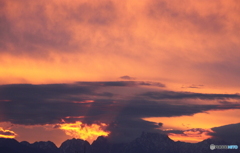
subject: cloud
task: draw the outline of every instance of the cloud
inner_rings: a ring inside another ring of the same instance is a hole
[[[119,141],[127,141],[136,137],[143,131],[160,132],[157,128],[165,123],[156,124],[142,119],[148,117],[171,117],[176,116],[191,115],[212,110],[240,109],[239,103],[227,103],[205,104],[197,103],[187,104],[180,101],[177,103],[171,103],[170,100],[188,98],[192,99],[199,98],[206,101],[214,99],[226,99],[233,98],[238,99],[240,95],[234,94],[209,94],[191,93],[168,91],[164,91],[156,92],[157,98],[153,97],[151,92],[147,94],[136,94],[129,97],[124,95],[120,90],[128,90],[129,82],[92,82],[78,83],[80,82],[72,84],[48,84],[38,85],[24,84],[2,85],[0,87],[0,112],[2,115],[0,122],[10,122],[14,124],[29,125],[41,125],[50,124],[57,125],[64,119],[66,123],[73,123],[77,121],[80,121],[88,125],[100,123],[104,123],[108,124],[107,130],[111,131],[110,138],[113,142],[118,138]],[[118,95],[101,91],[108,89],[111,91],[111,86],[120,87]],[[136,88],[139,86],[134,86],[132,88]]]
[[[106,80],[118,77],[124,73],[137,78],[143,78],[146,80],[152,80],[154,75],[154,80],[168,79],[181,84],[186,80],[208,85],[212,84],[225,89],[225,85],[238,87],[239,83],[237,77],[239,74],[238,68],[239,62],[239,54],[235,51],[239,50],[239,35],[236,34],[239,29],[239,21],[237,17],[239,13],[239,8],[235,7],[237,5],[235,0],[223,1],[209,1],[198,2],[187,0],[183,2],[179,2],[175,0],[171,2],[164,0],[144,0],[140,2],[132,1],[128,1],[120,2],[116,0],[92,1],[81,0],[68,2],[67,0],[58,1],[54,0],[44,1],[17,1],[1,0],[0,25],[0,61],[4,72],[1,78],[3,83],[8,82],[12,83],[21,82],[36,83],[76,81],[80,78],[83,80]],[[16,67],[22,71],[15,71]],[[109,57],[107,61],[105,57]],[[24,71],[29,73],[21,73]]]
[[[207,132],[207,133],[211,131],[209,129],[195,128],[191,128],[193,129],[181,130],[167,130],[163,133],[167,133],[180,134],[182,136],[191,136],[191,135],[195,137],[196,135],[200,135]]]
[[[223,32],[225,28],[226,28],[224,24],[229,14],[221,14],[224,12],[218,11],[217,5],[219,7],[223,7],[222,4],[217,3],[219,2],[202,3],[202,4],[191,2],[193,1],[185,1],[181,3],[175,0],[173,5],[172,2],[171,2],[163,0],[152,0],[148,3],[147,7],[148,17],[153,19],[164,20],[169,22],[176,23],[184,29],[183,25],[188,26],[185,28],[193,29],[198,30],[196,31],[215,33],[219,32],[219,33]],[[211,9],[211,11],[206,9],[201,8],[201,5],[204,5],[205,8]],[[188,4],[188,7],[185,6]]]
[[[25,125],[34,124],[38,124],[57,123],[62,118],[68,114],[68,116],[72,116],[72,115],[76,116],[77,109],[72,103],[76,100],[80,101],[85,99],[78,96],[85,95],[92,95],[93,91],[92,87],[86,87],[75,84],[48,84],[42,85],[20,84],[15,84],[11,85],[4,85],[0,86],[1,93],[0,94],[0,99],[8,100],[0,103],[1,107],[0,112],[6,115],[1,121],[10,121],[15,124],[27,124]],[[72,114],[69,110],[73,110]],[[84,106],[87,104],[81,104]]]
[[[112,23],[117,19],[116,8],[116,7],[113,1],[103,1],[93,4],[91,2],[83,3],[78,4],[74,11],[70,12],[69,15],[71,17],[79,22],[85,22],[89,24],[96,25],[105,26]]]
[[[0,52],[6,52],[17,55],[30,55],[30,56],[34,55],[35,59],[37,56],[44,57],[48,56],[49,49],[56,49],[59,51],[64,51],[64,50],[76,47],[76,46],[69,45],[72,38],[72,33],[66,28],[66,24],[62,22],[60,23],[59,21],[53,22],[52,21],[48,11],[45,3],[40,4],[36,3],[32,3],[29,1],[25,1],[21,3],[15,3],[12,1],[2,1],[3,5],[3,10],[0,19],[1,28],[0,33],[2,33],[1,38],[2,39],[1,43],[3,47]],[[13,5],[17,6],[14,8],[15,12],[12,12]]]
[[[183,86],[180,88],[200,88],[205,85],[195,85],[193,84],[189,86]]]
[[[231,124],[218,127],[215,127],[211,129],[214,131],[208,134],[214,137],[212,138],[228,141],[239,141],[240,133],[239,128],[240,130],[240,123],[235,123],[237,124]]]
[[[166,87],[165,84],[164,84],[157,82],[146,81],[148,82],[141,81],[143,82],[139,82],[139,85],[152,86],[162,87]]]
[[[163,130],[163,133],[167,134],[171,133],[176,134],[181,134],[182,135],[184,131],[183,130],[179,130],[169,129],[165,129],[167,130]]]
[[[4,130],[1,126],[0,129],[0,137],[7,138],[13,138],[17,135],[14,131],[8,130]]]
[[[185,130],[172,130],[164,131],[164,133],[167,133],[169,137],[175,140],[179,140],[184,139],[189,141],[190,142],[197,142],[202,141],[206,139],[211,138],[211,136],[207,133],[213,132],[209,129],[195,128],[191,129]]]
[[[113,86],[135,86],[138,84],[134,81],[110,81],[108,82],[79,82],[77,83],[81,85],[94,86],[100,86],[104,87]]]
[[[120,116],[118,116],[115,120],[115,122],[112,122],[108,128],[109,131],[111,131],[110,135],[108,136],[110,141],[115,142],[128,142],[136,138],[144,131],[149,131],[158,133],[159,132],[161,131],[157,130],[157,129],[159,126],[151,122],[146,121],[139,119],[130,117],[128,118],[124,118]]]
[[[45,84],[41,85],[23,84],[11,84],[9,85],[1,85],[0,88],[2,91],[0,95],[1,100],[2,99],[6,99],[14,102],[16,101],[23,102],[21,101],[28,102],[42,102],[42,100],[59,97],[66,95],[70,95],[79,94],[79,95],[84,94],[89,94],[93,93],[93,89],[89,86],[88,87],[84,86],[80,86],[76,84]]]
[[[128,44],[137,49],[136,43],[145,49],[154,44],[154,48],[158,48],[153,42],[161,38],[156,32],[152,40],[146,39],[141,31],[141,26],[145,26],[144,30],[149,31],[150,35],[157,30],[159,33],[165,30],[176,29],[166,38],[169,39],[172,35],[182,33],[176,28],[178,27],[190,30],[197,34],[204,32],[217,34],[225,31],[232,15],[231,13],[225,13],[226,9],[219,10],[217,6],[225,7],[218,2],[211,2],[211,6],[205,3],[201,4],[210,9],[203,10],[200,4],[187,1],[180,3],[176,1],[172,3],[163,0],[159,1],[154,0],[148,1],[142,1],[140,6],[133,1],[122,4],[115,0],[111,1],[107,0],[95,2],[86,1],[84,0],[71,2],[63,1],[60,2],[53,0],[46,2],[43,1],[39,2],[26,1],[18,2],[2,0],[2,4],[1,29],[2,37],[2,46],[8,50],[8,52],[17,53],[34,54],[43,56],[51,51],[72,53],[81,52],[91,52],[91,46],[109,50],[115,49],[119,52],[120,43],[126,49],[123,54],[133,56],[137,56],[132,50],[129,54]],[[156,29],[154,25],[159,25],[163,23],[168,25],[170,29],[163,27]],[[172,46],[178,44],[174,38]],[[132,6],[133,11],[128,9],[128,5]],[[189,31],[184,30],[183,33],[188,35]],[[119,29],[124,32],[119,33],[115,31]],[[186,8],[184,3],[191,4]],[[139,12],[137,16],[132,12]],[[11,51],[11,44],[15,49]],[[235,20],[230,24],[236,24]],[[145,22],[153,23],[155,24],[148,24]],[[163,43],[163,46],[168,45]],[[231,3],[235,4],[232,0]]]
[[[1,45],[0,53],[6,52],[14,55],[25,55],[36,58],[49,57],[51,52],[64,53],[68,53],[83,52],[83,45],[91,46],[91,33],[88,33],[88,28],[85,27],[86,24],[94,27],[88,27],[95,30],[94,26],[103,26],[111,23],[117,19],[115,11],[116,10],[113,2],[109,1],[102,1],[98,3],[95,3],[80,1],[73,3],[67,3],[67,1],[57,2],[53,0],[46,2],[43,1],[39,2],[26,1],[22,2],[7,1],[3,0],[1,3],[2,12],[1,10],[0,23],[1,27],[0,31]],[[84,37],[76,38],[74,29],[83,30]]]
[[[179,92],[163,90],[164,91],[158,92],[148,92],[141,94],[141,96],[153,99],[186,99],[197,99],[208,100],[212,100],[216,99],[217,100],[234,99],[239,99],[240,97],[240,95],[238,94],[206,94],[202,93],[186,92]]]
[[[133,86],[150,86],[165,87],[165,84],[159,82],[143,81],[111,81],[107,82],[101,81],[103,82],[76,82],[81,85],[94,86],[108,87],[111,86],[126,86],[124,87],[130,86],[128,87]]]
[[[124,75],[126,76],[122,76],[119,78],[126,80],[135,80],[135,78],[133,77],[127,76],[129,75]]]

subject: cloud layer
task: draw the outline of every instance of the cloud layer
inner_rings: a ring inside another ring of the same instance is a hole
[[[0,5],[1,10],[0,21],[0,55],[3,75],[0,76],[3,83],[31,83],[74,82],[80,79],[85,80],[106,80],[116,78],[125,74],[139,78],[143,78],[147,80],[156,80],[167,79],[179,83],[195,83],[213,86],[217,86],[223,89],[235,87],[239,88],[239,82],[236,81],[239,75],[239,53],[237,52],[240,48],[240,39],[238,34],[239,28],[239,21],[237,17],[240,12],[237,1],[231,0],[227,2],[223,0],[210,2],[205,0],[200,2],[189,0],[185,0],[181,3],[177,1],[155,0],[145,0],[138,2],[133,0],[122,2],[116,0],[90,1],[83,0],[79,1],[74,0],[70,2],[66,0],[34,1],[27,0],[25,1],[1,0]],[[21,69],[21,72],[16,70]]]
[[[114,142],[116,137],[120,141],[128,141],[139,135],[143,131],[161,132],[156,128],[160,128],[163,123],[158,125],[152,122],[146,121],[141,118],[149,117],[168,117],[188,115],[192,115],[197,113],[215,110],[240,109],[239,103],[226,102],[211,104],[202,103],[197,101],[191,103],[181,102],[182,99],[193,101],[198,98],[204,101],[221,100],[239,99],[239,94],[211,94],[189,93],[160,90],[154,94],[158,96],[152,96],[151,92],[139,91],[144,93],[132,95],[131,97],[127,96],[124,91],[136,90],[136,88],[140,88],[139,82],[131,82],[130,89],[128,80],[127,82],[119,81],[121,82],[80,82],[72,84],[53,84],[37,85],[25,84],[3,85],[0,86],[1,94],[0,110],[2,115],[0,122],[10,122],[14,124],[29,125],[33,125],[58,124],[62,122],[62,119],[69,123],[80,121],[86,124],[101,123],[107,123],[108,125],[107,130],[111,131],[110,136]],[[112,85],[119,89],[118,94],[112,93],[111,91]],[[178,104],[170,100],[179,100]],[[109,92],[103,92],[104,89]]]

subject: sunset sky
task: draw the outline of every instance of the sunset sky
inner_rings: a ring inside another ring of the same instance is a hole
[[[128,142],[139,136],[142,131],[165,133],[175,141],[198,142],[208,138],[215,138],[235,140],[240,137],[240,93],[240,23],[240,2],[236,0],[220,0],[216,1],[202,0],[128,0],[124,1],[114,0],[40,0],[36,1],[28,0],[0,0],[0,137],[14,138],[20,141],[26,140],[30,142],[51,140],[58,146],[67,139],[76,138],[86,139],[91,142],[99,135],[107,135],[112,142]]]

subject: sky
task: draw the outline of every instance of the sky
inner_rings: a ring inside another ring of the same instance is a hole
[[[65,139],[80,138],[93,142],[98,135],[108,136],[112,142],[128,142],[140,135],[142,131],[156,132],[167,134],[171,139],[189,142],[198,142],[208,138],[225,139],[233,140],[239,137],[240,115],[240,84],[239,80],[240,72],[240,26],[240,2],[236,0],[201,1],[189,0],[143,0],[139,1],[133,0],[120,1],[114,0],[71,0],[41,0],[37,1],[27,0],[0,0],[0,137],[14,138],[20,141],[25,140],[31,142],[52,140],[58,147]]]

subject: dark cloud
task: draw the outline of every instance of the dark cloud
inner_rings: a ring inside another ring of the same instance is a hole
[[[75,84],[45,84],[41,85],[23,84],[11,84],[9,85],[1,85],[0,88],[1,91],[0,96],[1,99],[7,99],[12,101],[27,102],[44,102],[41,100],[48,100],[52,98],[56,98],[60,99],[62,97],[60,96],[69,95],[75,95],[88,94],[92,94],[93,92],[93,88],[84,86],[82,86]]]
[[[3,121],[9,121],[16,124],[39,124],[54,123],[59,122],[60,119],[68,115],[78,116],[77,112],[77,108],[72,104],[74,100],[79,100],[79,101],[83,100],[82,97],[75,98],[74,96],[87,95],[93,95],[93,88],[89,87],[80,86],[76,84],[50,84],[42,85],[20,84],[15,84],[11,85],[0,85],[0,99],[8,100],[0,103],[1,106],[0,111],[5,117],[0,119]],[[87,104],[81,104],[84,106]]]
[[[133,77],[127,76],[129,75],[124,75],[126,76],[122,76],[119,78],[126,80],[135,80],[135,78]]]
[[[163,125],[163,123],[158,123],[158,126],[162,127]]]
[[[123,118],[119,116],[118,116],[115,121],[108,127],[108,130],[112,132],[110,133],[109,137],[110,141],[115,142],[128,142],[139,136],[143,131],[149,131],[157,133],[161,132],[155,128],[159,128],[160,127],[151,122],[142,120],[141,119],[131,118]]]
[[[164,84],[157,82],[146,81],[148,82],[141,81],[143,82],[139,82],[139,85],[152,86],[162,87],[166,87],[165,84]]]
[[[165,85],[161,83],[157,82],[145,81],[112,81],[110,82],[79,82],[77,83],[81,85],[94,86],[100,86],[104,87],[105,85],[105,87],[112,86],[142,86],[140,85],[146,86],[150,86],[165,87]]]
[[[216,127],[212,128],[213,132],[211,133],[209,133],[209,134],[214,137],[212,138],[228,141],[239,141],[240,135],[240,123],[236,123],[238,124],[231,124],[218,127]]]
[[[138,84],[134,81],[112,81],[110,82],[79,82],[77,83],[81,85],[92,86],[103,86],[101,87],[107,86],[105,87],[110,86],[135,86]]]
[[[172,133],[177,134],[185,134],[183,132],[185,131],[181,130],[174,130],[173,129],[164,131],[162,132],[166,134]]]
[[[191,128],[193,129],[181,130],[171,130],[163,131],[163,133],[170,134],[168,133],[178,134],[182,136],[188,136],[189,134],[190,132],[190,134],[201,135],[203,133],[207,133],[211,132],[207,129],[197,128]]]
[[[189,138],[193,137],[197,138],[196,137],[200,138],[206,136],[210,133],[212,132],[212,131],[208,129],[196,128],[191,128],[193,129],[181,130],[175,130],[171,129],[163,131],[161,132],[168,135],[170,135],[168,134],[173,135],[177,137],[187,137]]]
[[[104,93],[95,94],[99,96],[109,97],[113,97],[115,95],[113,93],[107,92],[102,92]]]
[[[233,104],[232,103],[227,101],[219,101],[220,104],[229,105]]]
[[[182,88],[200,88],[204,86],[205,85],[195,85],[193,84],[189,86],[182,86]]]
[[[120,98],[110,92],[98,92],[103,86],[105,88],[114,86],[119,87],[128,87],[129,83],[134,85],[134,82],[82,82],[84,83],[64,84],[50,84],[38,85],[24,84],[2,85],[0,87],[0,111],[1,115],[0,122],[10,122],[14,124],[30,125],[45,124],[56,124],[61,123],[61,119],[63,119],[67,122],[81,121],[88,124],[103,122],[110,125],[106,128],[111,131],[110,139],[114,141],[127,141],[136,137],[143,131],[158,132],[161,131],[156,129],[163,125],[163,123],[155,124],[155,123],[142,120],[142,118],[151,117],[170,117],[175,116],[190,115],[211,110],[218,110],[235,109],[240,108],[239,104],[235,103],[200,104],[187,104],[179,102],[178,104],[172,103],[167,100],[172,99],[182,99],[183,97],[194,98],[199,97],[204,100],[215,99],[239,98],[239,95],[215,94],[183,93],[181,92],[165,91],[157,92],[157,95],[161,94],[166,96],[158,96],[158,100],[162,97],[162,101],[154,101],[147,98],[142,98],[143,95],[134,95],[130,98],[124,96]]]
[[[187,132],[200,132],[197,134],[200,134],[204,132],[208,132],[210,131],[205,129],[199,128],[195,128],[191,129],[185,130]]]
[[[96,121],[100,121],[110,123],[108,130],[112,132],[109,137],[113,141],[120,141],[118,142],[127,141],[133,139],[143,131],[158,132],[163,132],[161,130],[157,130],[163,123],[156,125],[155,123],[142,120],[141,118],[150,117],[168,117],[188,115],[193,115],[193,114],[207,111],[212,110],[221,110],[230,109],[230,106],[226,108],[224,107],[219,107],[219,105],[188,105],[180,104],[176,105],[169,103],[168,104],[164,103],[157,103],[153,101],[140,100],[136,100],[130,99],[132,100],[123,100],[116,103],[111,103],[111,100],[107,103],[105,102],[106,105],[100,104],[104,101],[96,101],[91,107],[91,112],[88,112],[87,119],[86,117],[83,121],[90,124]],[[231,106],[231,108],[235,108],[235,106]],[[96,115],[96,111],[100,113]],[[95,113],[95,115],[92,114]]]
[[[207,94],[201,93],[185,92],[181,92],[169,91],[163,90],[165,91],[157,92],[147,92],[142,94],[143,97],[146,97],[154,99],[187,99],[195,99],[210,100],[219,99],[217,100],[232,99],[239,99],[240,97],[240,95],[238,94]]]

